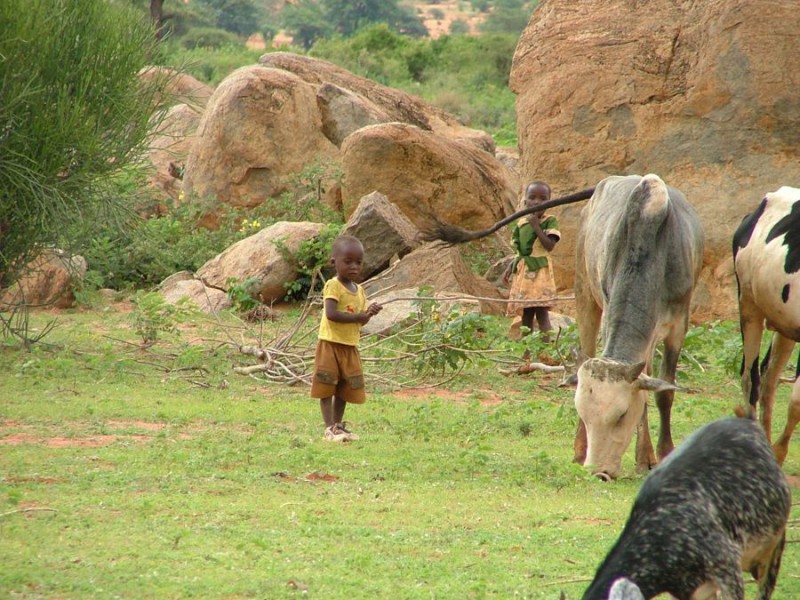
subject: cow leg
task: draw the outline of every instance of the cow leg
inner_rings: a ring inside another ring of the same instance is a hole
[[[770,354],[770,359],[766,369],[761,378],[761,388],[759,396],[760,417],[762,426],[769,440],[771,440],[772,416],[775,396],[779,379],[785,367],[791,356],[792,351],[795,345],[794,341],[783,336],[776,332],[773,337]]]
[[[578,318],[581,349],[578,366],[588,358],[594,357],[596,352],[597,340],[602,314],[602,308],[594,300],[584,275],[578,269],[574,287],[576,302],[576,306]],[[588,445],[586,426],[579,416],[574,443],[574,462],[581,465],[585,463]]]
[[[788,453],[789,445],[794,430],[800,421],[800,378],[798,378],[793,385],[791,396],[789,402],[789,407],[786,424],[783,432],[779,439],[773,446],[778,461],[782,465]]]
[[[574,457],[573,461],[578,464],[583,465],[585,464],[588,446],[587,433],[586,426],[582,419],[579,418],[574,443]]]
[[[644,402],[644,408],[640,422],[637,431],[636,458],[636,469],[637,473],[646,473],[657,464],[657,462],[653,447],[649,429],[646,392],[639,392],[639,394],[645,395]]]
[[[679,325],[673,326],[664,341],[663,357],[661,362],[659,378],[670,383],[674,384],[680,353],[688,326],[688,315]],[[662,460],[674,449],[674,445],[671,432],[671,411],[674,400],[674,390],[658,391],[655,396],[660,418],[659,434],[657,450],[658,460]]]
[[[764,315],[750,303],[740,299],[740,327],[743,343],[743,360],[741,378],[742,390],[749,409],[754,417],[760,389],[759,355],[764,326]]]

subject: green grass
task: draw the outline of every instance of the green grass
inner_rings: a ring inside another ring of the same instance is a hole
[[[57,329],[30,353],[6,343],[0,351],[0,597],[55,598],[525,598],[579,598],[597,566],[620,531],[642,479],[634,473],[632,447],[624,458],[622,478],[609,485],[596,480],[570,462],[575,419],[571,390],[559,389],[557,375],[503,376],[487,365],[471,366],[447,387],[409,393],[370,386],[368,404],[349,408],[346,416],[362,439],[344,446],[324,442],[318,406],[303,386],[275,385],[233,373],[231,366],[252,363],[221,342],[247,334],[235,320],[192,316],[177,335],[163,334],[152,349],[140,349],[127,312],[115,306],[59,312]],[[705,422],[728,414],[739,401],[738,381],[705,356],[729,343],[735,327],[719,323],[707,337],[695,336],[692,349],[698,365],[684,364],[679,381],[699,392],[677,398],[673,427],[677,442]],[[787,545],[776,600],[800,597],[798,545]],[[776,416],[782,426],[789,389],[782,385]],[[799,450],[791,449],[786,472],[797,476]],[[287,328],[298,313],[292,310],[275,326]],[[54,313],[35,314],[34,324],[41,327]],[[651,430],[658,420],[651,408]]]

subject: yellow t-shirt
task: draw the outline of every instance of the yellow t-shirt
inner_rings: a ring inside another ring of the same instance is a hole
[[[358,314],[364,312],[367,306],[366,292],[360,285],[356,284],[356,292],[351,292],[339,281],[336,276],[326,282],[323,291],[323,304],[328,298],[337,299],[337,311]],[[320,339],[347,345],[357,346],[359,342],[361,325],[357,323],[343,323],[333,322],[328,319],[323,308],[318,337]]]

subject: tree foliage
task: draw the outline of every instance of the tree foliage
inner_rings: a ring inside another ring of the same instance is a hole
[[[262,13],[257,4],[252,0],[195,0],[199,3],[208,7],[215,20],[215,25],[219,28],[243,36],[247,36],[259,30],[259,23],[262,17]]]
[[[0,73],[0,267],[0,284],[12,280],[27,258],[43,245],[57,244],[68,249],[78,241],[85,241],[86,227],[122,212],[121,199],[103,194],[120,169],[140,159],[153,122],[152,117],[168,81],[157,75],[142,80],[137,74],[153,60],[156,41],[151,21],[134,7],[93,0],[3,0],[0,9]]]
[[[337,35],[349,38],[363,28],[378,23],[386,23],[393,31],[412,36],[426,36],[427,32],[419,19],[407,9],[399,5],[396,0],[301,0],[296,3],[286,5],[282,12],[283,25],[296,41],[306,49],[310,48],[316,40],[327,38]]]
[[[480,26],[480,31],[484,33],[510,33],[519,36],[524,30],[533,11],[538,4],[538,0],[493,0],[492,5],[492,9],[488,11],[486,19]]]
[[[335,38],[317,41],[309,53],[314,56],[328,60],[358,74],[388,86],[398,88],[414,94],[456,115],[469,125],[486,129],[495,134],[503,132],[501,143],[507,143],[515,130],[514,94],[508,89],[508,80],[517,37],[512,34],[486,34],[476,37],[462,35],[444,36],[435,40],[409,38],[389,29],[387,25],[381,24],[363,28],[350,38]]]

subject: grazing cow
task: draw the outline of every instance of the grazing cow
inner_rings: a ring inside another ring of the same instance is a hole
[[[698,217],[682,193],[664,183],[656,174],[643,176],[614,176],[601,180],[583,211],[576,247],[575,293],[582,355],[586,360],[578,368],[575,404],[580,420],[575,439],[575,460],[581,464],[591,465],[598,476],[607,479],[615,478],[619,471],[622,457],[632,438],[634,430],[640,425],[636,452],[637,470],[646,472],[656,461],[647,425],[646,403],[647,391],[654,391],[660,415],[658,458],[663,459],[673,448],[670,420],[677,363],[687,329],[691,296],[702,265],[703,235]],[[648,377],[655,346],[663,339],[664,347],[659,378]],[[601,322],[604,345],[601,357],[594,359]]]
[[[743,340],[742,387],[746,401],[755,415],[756,403],[760,406],[761,422],[767,437],[771,439],[772,411],[777,383],[795,345],[800,339],[800,188],[782,187],[778,191],[767,194],[755,211],[744,218],[733,238],[733,255],[738,287],[741,332]],[[783,433],[773,447],[780,463],[785,460],[791,436],[800,419],[800,381],[796,380],[792,391],[787,422]],[[770,349],[760,371],[758,363],[762,337],[765,327],[775,331]]]
[[[679,600],[699,600],[715,598],[744,600],[743,570],[749,571],[759,583],[759,599],[767,600],[771,597],[779,571],[791,501],[790,487],[760,426],[751,419],[730,417],[715,421],[694,432],[649,475],[640,489],[622,533],[598,569],[594,579],[583,596],[583,600],[620,600],[649,599],[666,592]]]

